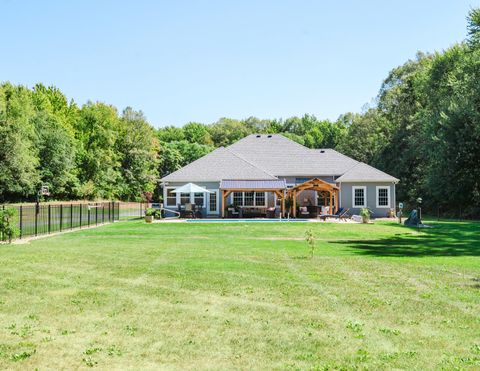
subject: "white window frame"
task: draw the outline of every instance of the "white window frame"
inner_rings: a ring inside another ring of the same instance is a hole
[[[232,204],[233,206],[233,193],[242,193],[242,204],[236,206],[243,207],[248,207],[246,208],[252,207],[250,208],[259,207],[267,207],[268,205],[267,192],[262,192],[250,191],[254,193],[253,198],[253,205],[247,206],[245,206],[245,193],[244,191],[238,192],[239,191],[234,191],[230,194],[229,199],[229,204]],[[257,206],[256,203],[256,193],[264,193],[264,197],[265,203],[264,205]]]
[[[168,197],[168,190],[173,190],[179,187],[177,186],[168,186],[170,187],[165,187],[165,191],[164,202],[165,207],[174,207],[176,208],[181,202],[181,194],[176,192],[175,197],[175,205],[172,205],[167,203]],[[195,193],[190,193],[190,200],[189,198],[190,203],[194,204],[195,202]],[[207,204],[206,199],[207,198],[204,193],[203,200],[203,205],[199,205],[203,208],[205,208]],[[198,192],[196,193],[200,193],[202,192]]]
[[[390,208],[391,206],[391,187],[389,186],[376,186],[376,207],[379,208]],[[386,205],[380,205],[379,202],[379,190],[381,189],[387,189],[387,194],[388,204]]]
[[[365,186],[352,186],[352,208],[366,208],[367,206],[367,187]],[[355,191],[358,189],[362,189],[364,193],[364,204],[362,205],[356,205],[355,202]]]
[[[210,193],[208,194],[207,195],[208,201],[206,205],[207,209],[207,214],[218,214],[219,212],[219,201],[220,203],[219,195],[220,193],[218,189],[209,189]],[[210,210],[210,198],[212,194],[215,194],[216,200],[216,209],[213,211]]]
[[[164,203],[165,207],[175,207],[176,209],[178,202],[178,198],[177,194],[173,194],[175,195],[175,203],[174,205],[168,204],[168,190],[175,190],[176,187],[166,187],[165,190],[165,196]]]

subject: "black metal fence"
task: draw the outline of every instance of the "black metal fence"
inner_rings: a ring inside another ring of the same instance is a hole
[[[7,206],[16,208],[18,212],[18,218],[19,238],[59,232],[79,228],[88,227],[101,224],[114,222],[120,219],[120,202],[102,202],[100,203],[74,203],[27,205],[17,205]],[[8,207],[4,205],[3,208]]]

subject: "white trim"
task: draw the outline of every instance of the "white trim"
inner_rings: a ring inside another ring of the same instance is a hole
[[[376,186],[376,207],[379,208],[390,208],[391,206],[391,186]],[[386,205],[379,205],[379,190],[382,189],[387,189],[388,191],[387,200],[388,198],[388,204]]]
[[[175,205],[172,205],[168,204],[168,190],[171,189],[175,189],[178,187],[169,186],[171,187],[164,187],[164,203],[165,207],[174,207],[176,208],[179,202],[179,194],[175,194]]]
[[[220,209],[219,206],[220,199],[219,198],[219,189],[210,189],[208,190],[212,193],[207,194],[207,197],[205,198],[208,198],[207,202],[206,211],[207,215],[218,214],[219,214]],[[211,194],[215,194],[216,196],[216,210],[212,211],[210,209],[210,196]]]
[[[352,208],[363,208],[367,207],[367,187],[365,186],[352,186]],[[364,204],[362,205],[356,205],[355,202],[355,190],[357,189],[362,189],[364,192]]]

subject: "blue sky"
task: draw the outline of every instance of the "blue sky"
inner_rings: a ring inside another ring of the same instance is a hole
[[[375,97],[382,81],[392,68],[415,56],[416,52],[441,50],[464,39],[466,34],[466,15],[471,7],[480,5],[478,1],[405,0],[401,1],[283,1],[257,0],[227,1],[26,1],[0,0],[0,80],[31,86],[38,82],[59,87],[67,96],[82,104],[89,100],[111,103],[121,109],[127,106],[143,111],[154,126],[181,125],[189,121],[211,123],[221,117],[244,118],[250,116],[265,118],[278,118],[311,113],[320,118],[336,119],[340,114],[349,111],[358,112]]]

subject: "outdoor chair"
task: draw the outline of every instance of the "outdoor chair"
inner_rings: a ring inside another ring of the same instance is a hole
[[[195,204],[188,203],[186,204],[185,205],[185,217],[187,218],[191,218],[195,219],[196,215],[195,210]]]
[[[349,217],[348,214],[349,209],[347,208],[348,209],[339,208],[337,212],[334,214],[330,214],[320,215],[319,218],[325,221],[327,218],[331,218],[341,220],[345,220]]]
[[[181,204],[178,204],[177,207],[180,218],[185,218],[185,210],[183,209]]]
[[[275,218],[276,214],[276,207],[269,207],[271,208],[267,208],[267,218]]]
[[[310,212],[309,212],[307,207],[306,206],[303,206],[299,207],[299,215],[302,217],[308,217],[310,216]]]
[[[229,207],[231,208],[227,208],[227,217],[230,218],[238,218],[240,214],[234,207]]]

